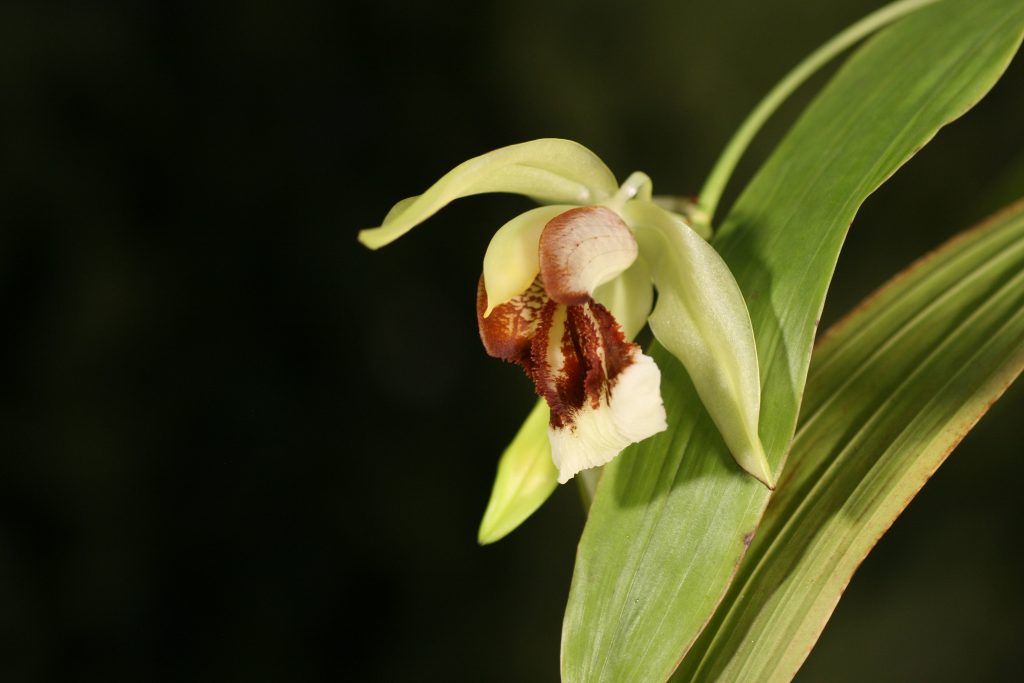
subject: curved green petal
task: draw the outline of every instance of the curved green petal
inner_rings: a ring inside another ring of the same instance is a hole
[[[735,460],[742,468],[771,488],[774,482],[758,433],[760,406],[760,383],[754,335],[744,299],[732,273],[714,248],[676,216],[649,202],[628,202],[624,208],[624,216],[636,232],[641,251],[651,268],[659,300],[648,322],[657,340],[682,363]]]
[[[650,269],[642,257],[638,257],[629,268],[616,278],[598,287],[594,293],[594,299],[609,309],[622,328],[627,339],[633,340],[646,325],[653,305],[653,290]]]
[[[487,298],[485,317],[496,307],[525,292],[537,277],[540,269],[538,247],[541,233],[548,222],[558,215],[574,207],[570,205],[552,205],[535,208],[520,215],[503,225],[492,237],[483,260],[483,272]]]
[[[485,544],[496,542],[516,528],[535,511],[551,494],[557,486],[558,471],[553,464],[547,430],[549,418],[549,408],[543,400],[539,400],[501,458],[491,496],[478,532],[478,543]]]
[[[590,204],[600,202],[616,192],[616,182],[614,176],[604,163],[586,147],[568,140],[549,138],[508,146],[471,159],[457,166],[422,194],[399,202],[389,213],[380,227],[360,231],[359,240],[366,246],[375,249],[392,242],[457,198],[489,192],[506,192],[526,195],[546,203]]]

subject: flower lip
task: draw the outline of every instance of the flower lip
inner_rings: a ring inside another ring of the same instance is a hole
[[[660,373],[651,359],[642,354],[639,346],[628,341],[612,314],[603,305],[588,299],[584,304],[564,305],[549,297],[539,277],[524,294],[494,307],[489,316],[485,282],[482,277],[478,287],[477,310],[481,338],[488,354],[520,365],[550,408],[549,435],[553,459],[560,472],[559,481],[563,483],[581,470],[606,463],[631,443],[642,440],[666,428],[665,413],[660,394]]]
[[[615,458],[623,449],[632,443],[636,443],[667,429],[666,413],[660,395],[660,372],[654,360],[634,349],[630,352],[631,361],[619,375],[607,399],[596,406],[587,406],[576,415],[573,429],[559,429],[549,425],[548,432],[552,450],[552,458],[559,471],[558,483],[565,483],[581,470],[603,465]]]

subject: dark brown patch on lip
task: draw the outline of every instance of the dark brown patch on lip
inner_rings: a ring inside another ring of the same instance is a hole
[[[633,362],[633,354],[639,351],[639,346],[627,341],[621,328],[608,309],[597,302],[593,302],[588,305],[592,314],[599,327],[599,334],[604,351],[606,372],[609,386],[613,386],[618,375]]]
[[[573,428],[576,414],[586,406],[597,409],[602,400],[608,400],[616,378],[633,360],[633,354],[639,351],[637,345],[627,341],[619,325],[607,308],[589,299],[584,304],[567,306],[549,299],[539,277],[524,294],[494,308],[490,316],[484,317],[487,306],[486,288],[482,277],[478,283],[477,316],[481,339],[488,355],[520,365],[534,383],[537,394],[546,400],[551,412],[550,424],[554,429]],[[557,340],[550,339],[557,315],[565,315],[563,332]],[[551,343],[557,343],[561,358],[557,368],[551,362]]]
[[[526,292],[510,301],[495,307],[489,316],[483,317],[488,305],[484,279],[481,275],[478,285],[476,308],[479,332],[485,349],[490,356],[521,364],[529,361],[531,343],[537,331],[541,312],[548,299],[540,282],[536,280]]]
[[[554,325],[555,316],[563,307],[550,300],[543,310],[542,318],[531,348],[532,368],[527,368],[527,374],[534,382],[538,395],[544,398],[550,409],[550,425],[555,428],[571,427],[574,413],[582,403],[582,399],[574,394],[572,378],[578,376],[581,370],[579,360],[574,350],[564,342],[569,335],[567,326],[558,341],[559,347],[563,355],[563,361],[560,367],[553,367],[550,361],[551,332]]]
[[[601,399],[606,397],[607,381],[604,364],[602,360],[602,346],[597,326],[588,313],[586,306],[568,306],[567,332],[571,338],[572,347],[581,362],[582,378],[567,378],[578,387],[579,401],[578,410],[587,402],[595,409],[599,407]]]

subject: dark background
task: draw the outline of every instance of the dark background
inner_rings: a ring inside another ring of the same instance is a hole
[[[355,243],[356,229],[377,224],[394,201],[422,190],[452,165],[498,146],[545,136],[576,138],[599,153],[621,177],[643,168],[662,192],[694,194],[731,131],[768,88],[814,46],[881,3],[872,0],[640,2],[267,2],[60,4],[37,0],[5,0],[0,7],[0,299],[5,321],[0,350],[0,681],[556,680],[561,616],[583,516],[573,487],[565,487],[522,528],[494,547],[477,547],[475,535],[499,454],[532,401],[530,387],[514,368],[486,359],[476,336],[473,301],[483,251],[493,230],[527,203],[491,195],[460,202],[392,246],[373,254]],[[1024,663],[1024,592],[1020,580],[1021,391],[1018,387],[996,406],[909,509],[858,574],[800,679],[805,681],[1012,680]],[[987,100],[939,137],[865,205],[852,231],[825,314],[828,323],[922,252],[1024,193],[1024,66],[1019,58]],[[739,170],[738,182],[749,176],[814,90],[820,77],[773,121]]]

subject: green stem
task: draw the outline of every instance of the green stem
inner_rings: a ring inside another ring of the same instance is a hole
[[[708,177],[700,193],[698,205],[706,216],[706,222],[710,225],[725,187],[739,160],[752,140],[765,122],[785,100],[792,93],[819,69],[844,50],[875,31],[920,8],[939,0],[899,0],[873,12],[835,36],[802,61],[773,88],[747,117],[728,143]]]

